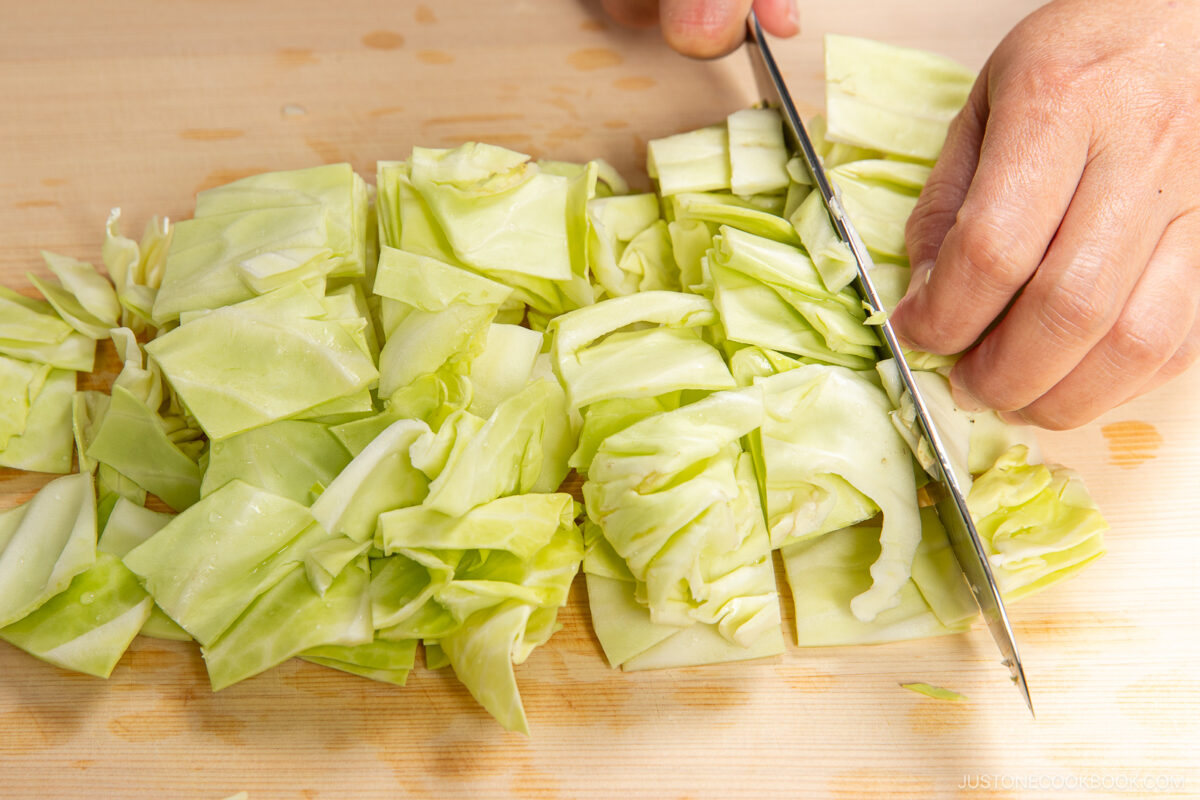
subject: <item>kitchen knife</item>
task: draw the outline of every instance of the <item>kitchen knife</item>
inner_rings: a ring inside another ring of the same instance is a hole
[[[1013,632],[984,548],[971,516],[945,447],[905,358],[890,321],[885,319],[880,326],[884,348],[895,363],[902,382],[913,402],[917,423],[935,456],[937,485],[936,510],[945,528],[966,581],[1003,656],[1003,660],[1032,714],[1033,707]],[[828,177],[792,100],[755,14],[750,12],[747,44],[759,89],[767,106],[776,108],[782,116],[785,135],[794,151],[798,152],[840,238],[846,243],[856,262],[858,287],[870,314],[882,314],[884,308],[872,283],[870,273],[874,266],[866,247],[846,214],[839,195]]]

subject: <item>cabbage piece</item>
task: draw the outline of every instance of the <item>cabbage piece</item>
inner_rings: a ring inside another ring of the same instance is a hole
[[[799,249],[723,225],[709,257],[709,267],[715,291],[714,298],[726,336],[731,340],[807,357],[852,368],[864,368],[873,362],[876,334],[862,324],[865,315],[859,300],[848,288],[832,294],[826,290],[812,262]]]
[[[307,550],[328,537],[304,506],[235,480],[196,503],[123,558],[126,565],[137,575],[162,609],[204,646],[212,643],[246,610],[253,600],[299,566]]]
[[[43,257],[48,267],[58,278],[61,284],[42,279],[29,272],[28,277],[58,313],[61,318],[77,331],[97,341],[108,337],[108,329],[118,326],[121,309],[115,291],[109,281],[98,273],[92,265],[75,259],[42,251]]]
[[[330,212],[328,249],[341,256],[330,275],[334,277],[366,275],[367,221],[368,191],[364,180],[345,162],[289,171],[270,172],[251,176],[201,192],[197,196],[194,216],[198,218],[237,212],[248,212],[264,208],[278,208],[319,204]]]
[[[456,629],[436,641],[467,690],[507,729],[529,732],[512,665],[523,663],[535,647],[545,642],[554,631],[557,611],[566,601],[568,590],[581,562],[583,550],[578,528],[571,522],[559,525],[549,542],[526,561],[501,551],[461,564],[455,580],[439,591],[439,596],[450,601],[453,590],[458,615],[473,609]]]
[[[394,299],[426,311],[439,311],[455,304],[483,306],[500,306],[511,294],[513,290],[501,284],[438,259],[384,246],[381,250],[373,290],[376,294]]]
[[[512,294],[509,288],[445,262],[384,247],[376,279],[376,292],[394,300],[392,319],[385,319],[386,344],[380,354],[380,395],[390,395],[421,377],[443,369],[461,373],[485,346],[488,328],[502,303]]]
[[[381,512],[419,503],[427,494],[428,479],[412,462],[409,449],[423,436],[429,434],[429,427],[418,420],[399,420],[385,429],[351,461],[325,489],[311,507],[312,516],[330,533],[344,535],[357,542],[366,542],[374,536],[377,518]]]
[[[660,209],[657,196],[650,193],[591,199],[586,206],[589,228],[587,254],[588,262],[597,281],[611,297],[634,294],[639,288],[637,276],[621,269],[620,264],[626,248],[639,235],[660,219]]]
[[[372,543],[368,541],[358,542],[345,536],[338,536],[315,544],[304,555],[304,567],[309,584],[320,596],[324,596],[333,582],[347,566],[366,553]]]
[[[0,638],[47,662],[66,669],[107,678],[149,616],[154,602],[118,557],[101,552],[92,566],[72,579],[66,590],[50,599],[28,616],[0,629]]]
[[[353,646],[337,645],[323,645],[303,651],[300,656],[303,660],[352,674],[403,687],[415,663],[417,640],[393,641],[377,638],[369,642]]]
[[[421,194],[414,189],[409,178],[410,169],[408,162],[382,162],[379,167],[380,203],[384,207],[383,218],[389,218],[384,244],[412,253],[427,256],[466,269],[471,268],[457,257]],[[542,314],[553,315],[593,302],[591,288],[582,274],[586,266],[572,264],[573,273],[566,281],[549,280],[520,272],[501,269],[479,270],[512,289],[512,301],[527,305]],[[567,179],[567,220],[585,212],[577,201],[578,180]],[[572,254],[572,232],[580,223],[567,225],[568,255]]]
[[[603,400],[617,398],[645,398],[685,389],[714,390],[733,388],[735,383],[718,351],[693,329],[664,327],[616,333],[578,353],[573,361],[567,361],[560,375],[568,390],[573,409]]]
[[[907,445],[894,428],[888,415],[893,408],[884,392],[857,373],[840,367],[813,364],[754,381],[762,389],[766,416],[760,434],[765,475],[766,513],[774,547],[816,534],[851,516],[869,517],[876,506],[883,512],[882,549],[871,569],[872,585],[851,603],[852,612],[865,623],[903,599],[897,596],[909,576],[912,559],[922,538],[912,463]]]
[[[365,556],[342,571],[322,596],[309,585],[303,569],[295,567],[251,602],[244,612],[216,641],[203,647],[203,653],[213,690],[217,691],[260,673],[312,648],[327,645],[351,647],[373,642],[368,589],[368,569]]]
[[[825,139],[932,162],[940,153],[950,122],[965,103],[975,79],[974,73],[949,59],[932,53],[849,36],[825,35],[826,105],[828,117]]]
[[[98,551],[122,558],[130,551],[151,537],[174,518],[173,514],[153,511],[123,497],[114,497],[110,513],[104,523],[97,547]],[[191,641],[192,637],[165,614],[159,606],[152,602],[149,615],[141,627],[140,634],[148,637],[180,641]]]
[[[167,254],[174,231],[167,219],[153,218],[148,222],[140,243],[123,236],[120,231],[120,208],[113,208],[107,220],[105,241],[102,250],[102,258],[114,285],[120,306],[120,325],[141,334],[152,325],[152,309],[158,288],[161,284]]]
[[[632,398],[617,398],[599,401],[588,406],[579,435],[577,448],[570,457],[569,466],[583,473],[587,472],[598,448],[607,437],[646,417],[676,409],[680,406],[680,392],[675,392],[652,397]]]
[[[978,613],[978,607],[955,555],[945,529],[933,507],[921,508],[922,528],[922,540],[913,561],[912,580],[933,612],[944,626],[954,626],[973,619]]]
[[[590,467],[584,491],[589,517],[598,525],[614,557],[620,557],[634,582],[638,600],[648,609],[652,624],[682,628],[697,623],[712,624],[725,639],[745,649],[772,629],[778,634],[778,611],[769,556],[770,549],[749,458],[741,455],[736,441],[763,422],[759,389],[753,388],[717,393],[676,410],[643,419],[603,440]]]
[[[1108,526],[1076,473],[1064,468],[1028,463],[1028,448],[1017,444],[998,459],[995,465],[976,479],[966,500],[986,550],[999,586],[1006,598],[1017,600],[1072,575],[1104,552],[1103,532]]]
[[[928,407],[945,445],[956,480],[964,492],[970,489],[973,475],[987,470],[1010,448],[1019,444],[1028,447],[1034,461],[1040,460],[1036,434],[1032,427],[1007,424],[993,411],[965,412],[954,404],[948,380],[938,373],[914,370],[913,376]],[[909,446],[919,463],[931,477],[937,478],[936,459],[929,444],[920,434],[911,397],[903,388],[893,360],[887,359],[876,364],[884,387],[896,409],[891,414],[894,424]]]
[[[340,255],[328,248],[333,228],[338,224],[330,210],[318,204],[287,207],[268,207],[197,218],[176,223],[162,283],[157,292],[152,310],[153,321],[160,327],[179,318],[186,312],[220,308],[252,298],[256,293],[246,281],[239,266],[248,261],[265,259],[276,253],[293,261],[302,253],[308,256],[299,262],[301,266],[311,263],[331,271]]]
[[[472,388],[472,395],[468,411],[479,416],[488,417],[506,399],[518,393],[529,382],[536,360],[545,340],[543,333],[516,325],[506,324],[493,324],[488,327],[483,351],[471,362],[468,375]]]
[[[632,239],[624,249],[618,266],[622,273],[631,277],[639,291],[680,290],[679,271],[674,259],[668,225],[664,220],[657,220]]]
[[[614,397],[648,397],[687,388],[702,389],[733,388],[733,379],[716,349],[688,329],[711,324],[716,314],[711,302],[701,297],[672,292],[646,292],[610,299],[556,318],[551,323],[553,368],[565,386],[572,409]],[[666,327],[627,331],[620,330],[635,323],[656,323]]]
[[[784,191],[791,182],[785,167],[788,155],[783,135],[782,122],[777,109],[741,109],[728,116],[727,123],[730,169],[730,184],[732,192],[737,195],[748,195]]]
[[[33,471],[61,474],[69,473],[72,467],[73,439],[71,423],[76,381],[76,372],[59,369],[48,369],[35,395],[28,395],[28,390],[38,381],[32,380],[26,386],[26,397],[11,395],[9,400],[0,399],[0,406],[14,407],[25,411],[21,432],[10,435],[5,442],[0,436],[0,466]],[[0,371],[14,361],[0,355]]]
[[[970,619],[949,626],[942,623],[929,607],[912,579],[904,579],[896,595],[898,602],[879,612],[871,621],[865,621],[850,608],[854,600],[869,591],[873,584],[871,569],[881,556],[880,528],[857,525],[783,547],[782,555],[795,609],[797,643],[803,647],[878,643],[961,632],[970,627]]]
[[[422,505],[385,512],[379,516],[380,543],[385,553],[414,548],[457,549],[495,549],[504,550],[524,559],[532,557],[551,537],[558,528],[569,525],[574,517],[573,501],[570,494],[524,494],[498,498],[474,507],[461,516],[451,516]]]
[[[74,577],[92,566],[96,557],[96,511],[92,478],[89,473],[78,473],[49,481],[28,503],[0,512],[0,628],[28,616],[48,600],[66,589]]]
[[[61,319],[49,303],[22,296],[0,285],[0,355],[49,365],[61,369],[80,371],[91,371],[94,365],[95,341],[79,333]]]
[[[668,225],[668,232],[671,239],[673,256],[679,269],[679,281],[684,290],[700,293],[699,287],[703,284],[705,267],[703,263],[717,231],[717,226],[697,219],[672,220]]]
[[[889,160],[864,160],[847,163],[829,170],[829,177],[839,190],[846,212],[868,248],[876,257],[907,262],[904,228],[931,170],[925,165]]]
[[[196,462],[171,442],[158,415],[121,386],[113,385],[110,403],[94,433],[87,451],[88,458],[107,465],[134,481],[137,485],[159,497],[175,510],[182,511],[199,499],[201,471]]]
[[[513,271],[548,280],[570,281],[572,274],[567,225],[569,179],[539,170],[526,155],[486,144],[468,143],[449,151],[414,147],[410,164],[412,186],[424,200],[459,260],[478,269]]]
[[[556,381],[540,379],[531,383],[523,390],[502,403],[475,434],[469,437],[459,436],[446,456],[445,463],[433,479],[422,505],[452,516],[461,516],[473,507],[504,495],[530,492],[539,484],[555,490],[566,474],[570,447],[565,395]]]
[[[437,592],[452,581],[457,567],[463,556],[461,551],[412,549],[388,557],[371,559],[371,592],[373,624],[382,637],[391,640],[417,639],[429,635],[441,635],[457,627],[457,622],[434,599]],[[443,612],[447,627],[443,630],[416,630],[420,627],[429,625],[431,617]]]
[[[370,387],[379,378],[374,363],[359,342],[338,322],[308,317],[322,314],[324,309],[314,300],[317,310],[308,310],[297,295],[280,290],[245,303],[221,308],[194,319],[149,343],[146,348],[205,432],[214,441],[297,414],[334,399],[345,397]]]
[[[28,420],[31,406],[40,392],[51,370],[50,366],[41,364],[0,356],[0,452],[6,447],[12,437],[20,434],[25,430]]]
[[[699,192],[729,189],[731,177],[728,130],[725,125],[705,128],[650,141],[647,146],[647,174],[657,181],[659,192],[663,197],[683,192]]]
[[[810,256],[827,290],[836,292],[850,285],[857,276],[857,263],[847,244],[838,236],[819,193],[811,192],[798,206],[789,218],[805,249]]]
[[[765,210],[746,200],[730,194],[689,192],[675,195],[671,199],[676,220],[699,220],[718,225],[727,225],[749,233],[798,247],[801,242],[792,224],[774,212]]]
[[[234,479],[306,505],[314,500],[314,487],[327,487],[350,461],[351,455],[326,425],[308,421],[281,420],[212,444],[200,489],[201,496],[210,494]]]

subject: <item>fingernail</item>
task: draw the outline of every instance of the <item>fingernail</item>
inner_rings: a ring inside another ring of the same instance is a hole
[[[957,370],[952,370],[949,377],[952,397],[956,406],[961,410],[971,413],[984,411],[987,407],[977,399],[962,385],[961,381],[957,376]]]
[[[789,0],[786,5],[786,12],[788,21],[793,25],[798,34],[800,29],[799,12],[796,0]]]

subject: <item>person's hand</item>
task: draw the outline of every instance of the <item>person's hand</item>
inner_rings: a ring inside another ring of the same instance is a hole
[[[1080,425],[1183,371],[1200,353],[1200,12],[1200,3],[1180,0],[1056,0],[1025,19],[1002,42],[983,69],[965,109],[951,127],[944,150],[908,224],[907,240],[913,271],[908,293],[892,317],[900,337],[917,348],[947,354],[970,348],[950,375],[958,399],[966,408],[984,406],[1006,412],[1005,418],[1057,429]]]
[[[630,27],[649,27],[661,23],[662,34],[668,45],[682,54],[697,58],[714,58],[731,52],[743,41],[748,16],[752,5],[764,29],[775,36],[788,37],[799,32],[798,14],[795,0],[602,0],[603,9],[618,23]]]

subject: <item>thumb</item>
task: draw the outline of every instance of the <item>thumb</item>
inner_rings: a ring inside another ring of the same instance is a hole
[[[663,36],[670,47],[685,55],[700,58],[716,58],[734,50],[743,40],[752,0],[660,0],[659,11]]]

